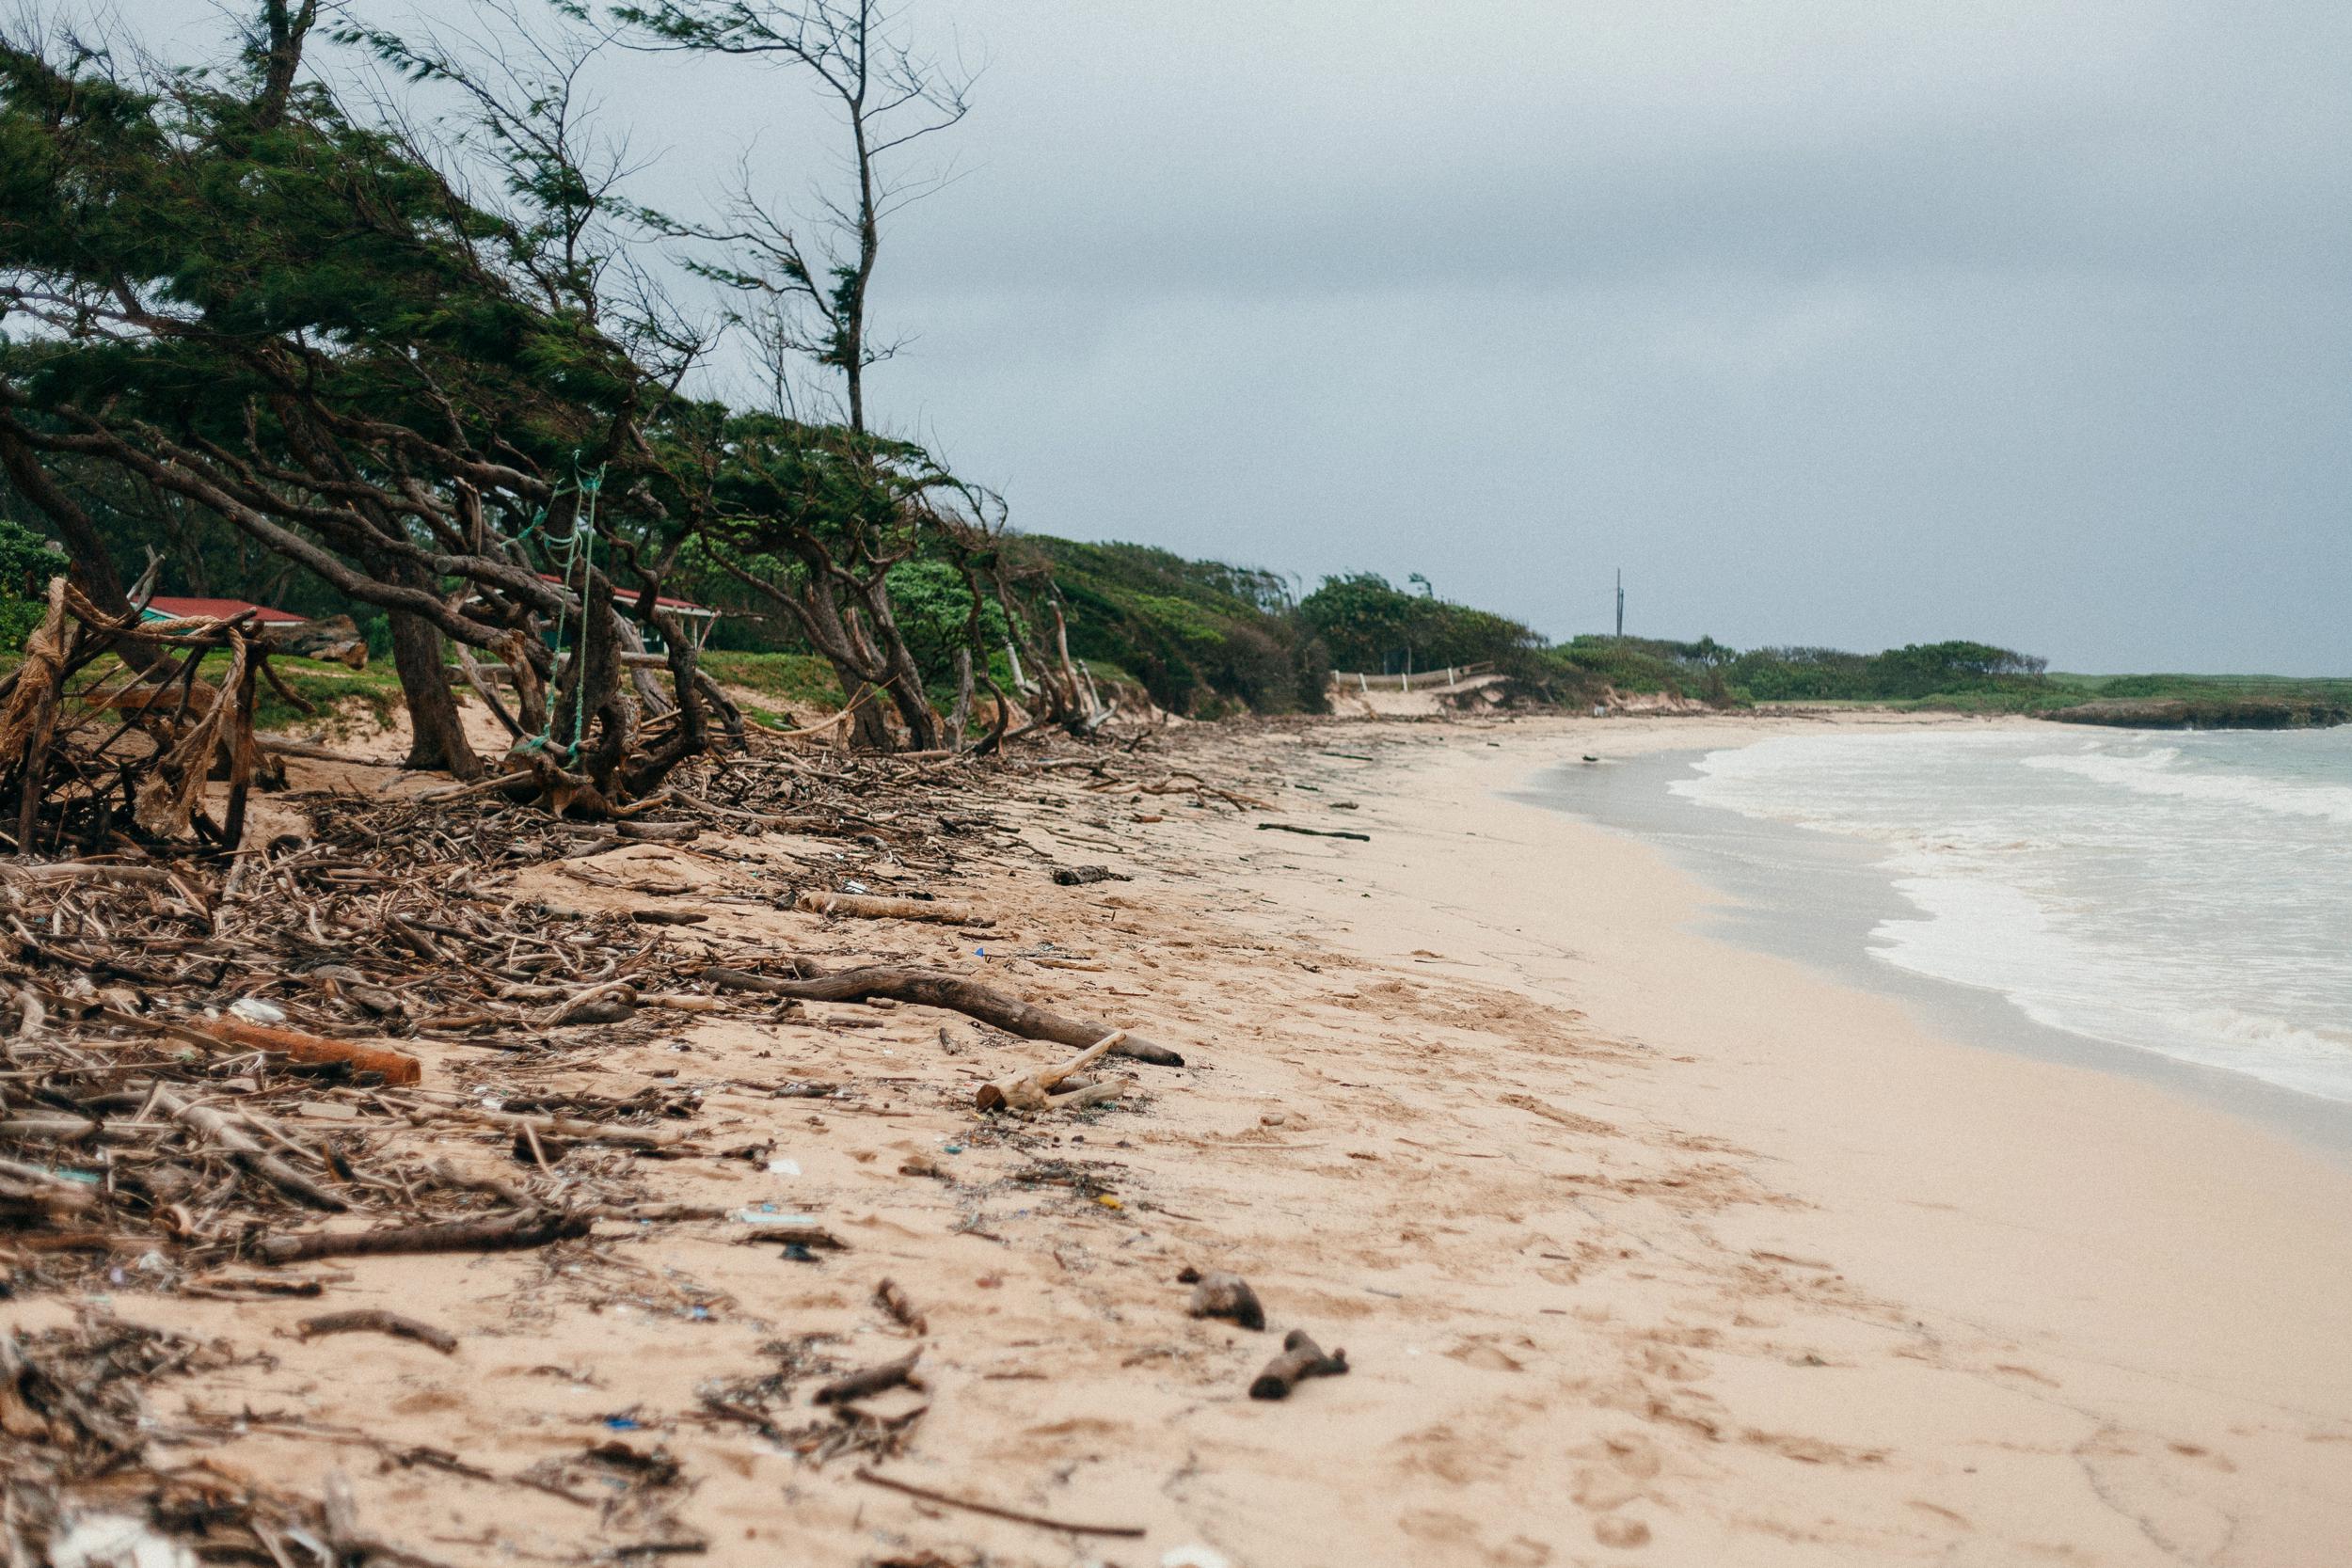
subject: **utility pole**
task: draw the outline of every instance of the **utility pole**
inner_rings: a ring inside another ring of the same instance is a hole
[[[1622,578],[1622,567],[1616,570],[1615,610],[1616,609],[1615,632],[1618,639],[1624,637],[1625,594]]]

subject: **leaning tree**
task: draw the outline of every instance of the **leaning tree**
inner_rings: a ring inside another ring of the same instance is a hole
[[[122,610],[121,580],[69,481],[94,465],[204,510],[358,602],[385,610],[416,738],[410,763],[472,776],[484,770],[459,721],[442,641],[506,668],[507,701],[483,689],[513,731],[517,773],[590,807],[642,791],[705,743],[712,689],[658,601],[662,575],[699,521],[705,492],[659,432],[695,414],[675,393],[696,341],[651,310],[618,329],[607,306],[613,252],[597,242],[612,186],[580,152],[561,71],[515,72],[511,93],[477,92],[478,119],[508,143],[502,204],[471,199],[396,122],[361,123],[298,71],[317,7],[269,0],[240,71],[221,76],[135,70],[106,50],[18,35],[0,47],[0,465],[66,544],[100,609]],[[628,678],[633,623],[665,633],[672,689],[652,716]]]

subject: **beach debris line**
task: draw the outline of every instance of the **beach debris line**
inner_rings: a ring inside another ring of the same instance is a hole
[[[1250,1284],[1234,1274],[1186,1267],[1178,1276],[1179,1283],[1193,1283],[1195,1288],[1186,1310],[1192,1318],[1224,1318],[1249,1331],[1263,1331],[1266,1322],[1262,1305]]]
[[[1300,835],[1371,842],[1371,836],[1364,832],[1343,830],[1327,830],[1284,823],[1262,822],[1256,825],[1259,831],[1279,831]]]
[[[1275,1402],[1287,1398],[1299,1382],[1311,1378],[1344,1374],[1350,1370],[1343,1348],[1327,1354],[1303,1329],[1293,1329],[1285,1336],[1283,1351],[1267,1363],[1248,1387],[1249,1398]]]

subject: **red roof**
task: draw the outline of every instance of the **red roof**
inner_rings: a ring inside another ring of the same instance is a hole
[[[657,604],[662,607],[708,614],[712,612],[707,608],[685,599],[665,595],[657,595]],[[637,593],[615,584],[614,589],[614,599],[632,601],[638,597]],[[541,580],[568,588],[568,584],[563,577],[553,574],[540,573]]]
[[[307,617],[233,598],[159,596],[150,598],[149,610],[166,618],[205,617],[228,620],[251,611],[262,625],[302,624]]]

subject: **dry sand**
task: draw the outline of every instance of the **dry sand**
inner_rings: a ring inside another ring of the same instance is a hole
[[[666,1227],[525,1257],[356,1260],[327,1304],[406,1310],[460,1334],[456,1354],[370,1337],[298,1342],[283,1331],[320,1304],[226,1305],[120,1293],[115,1310],[270,1350],[277,1362],[173,1386],[192,1405],[254,1412],[253,1433],[203,1457],[308,1488],[343,1469],[370,1526],[445,1563],[572,1562],[644,1541],[706,1541],[710,1564],[2342,1564],[2352,1527],[2352,1174],[2262,1129],[2146,1085],[1931,1037],[1899,1005],[1692,933],[1708,896],[1643,846],[1500,796],[1550,759],[1661,745],[1734,744],[1776,721],[1616,719],[1445,725],[1358,723],[1234,735],[1286,821],[1369,832],[1369,844],[1257,832],[1252,817],[1087,796],[1070,774],[1014,786],[1041,802],[1031,835],[1064,863],[1103,861],[1136,879],[1065,890],[1030,866],[956,885],[1004,921],[991,937],[716,906],[728,935],[810,954],[890,954],[947,965],[1177,1044],[1192,1066],[1141,1069],[1146,1102],[1006,1135],[964,1110],[973,1082],[1059,1052],[990,1041],[952,1014],[817,1007],[868,1029],[684,1025],[669,1045],[618,1050],[580,1087],[856,1077],[875,1091],[867,1109],[716,1091],[695,1131],[709,1152],[771,1142],[802,1174],[704,1156],[659,1166],[663,1195],[818,1214],[851,1245],[811,1264],[730,1243],[726,1226]],[[930,1410],[883,1475],[1059,1520],[1142,1528],[1143,1539],[1080,1536],[923,1504],[698,1413],[700,1391],[778,1369],[772,1345],[808,1335],[846,1368],[901,1355],[912,1341],[870,1299],[887,1275],[926,1313]],[[499,1479],[616,1437],[678,1463],[680,1482],[612,1511],[575,1475],[573,1501]],[[1270,1404],[1244,1397],[1248,1379],[1294,1325],[1346,1351],[1354,1370]],[[1184,1264],[1239,1271],[1265,1300],[1269,1334],[1185,1317]],[[738,871],[650,847],[596,863],[615,878],[720,885]],[[645,895],[536,870],[532,889],[580,905]],[[1049,940],[1104,967],[1073,971],[1006,957]],[[1008,1180],[1056,1160],[1103,1191]],[[9,1303],[19,1323],[62,1308]]]

